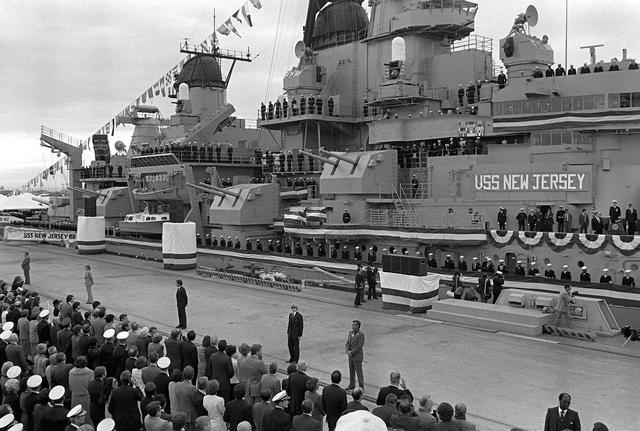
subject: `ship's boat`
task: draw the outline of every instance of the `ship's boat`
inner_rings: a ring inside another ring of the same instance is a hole
[[[163,213],[151,214],[146,207],[145,210],[141,212],[129,214],[125,216],[124,220],[119,223],[119,231],[121,235],[135,235],[151,237],[161,236],[162,232],[162,224],[169,221],[170,219],[169,213]]]

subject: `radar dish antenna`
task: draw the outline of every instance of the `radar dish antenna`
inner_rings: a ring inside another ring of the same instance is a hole
[[[296,44],[294,49],[295,55],[299,59],[303,57],[306,51],[306,44],[302,41],[298,41]]]
[[[535,27],[537,24],[539,16],[538,13],[537,9],[533,5],[529,5],[527,8],[525,14],[527,24],[528,23],[529,27]]]

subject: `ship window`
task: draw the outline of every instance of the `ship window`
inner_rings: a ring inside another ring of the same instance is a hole
[[[133,221],[133,216],[130,216],[128,217],[127,218],[128,221]]]
[[[531,144],[534,145],[540,145],[541,141],[540,133],[538,132],[534,132],[536,133],[531,133]]]
[[[532,103],[532,113],[536,114],[541,112],[542,106],[542,105],[541,101],[537,100],[534,100]]]
[[[547,113],[547,112],[551,112],[552,108],[552,105],[551,100],[544,100],[543,103],[542,108],[542,112]]]
[[[604,95],[602,94],[598,95],[595,95],[594,98],[594,109],[603,109],[605,108],[605,104]]]
[[[566,145],[571,144],[572,142],[572,133],[569,131],[562,131],[562,135],[561,144]]]
[[[620,108],[629,108],[631,105],[631,100],[630,93],[620,93]]]
[[[570,97],[563,97],[562,100],[562,110],[565,111],[571,111],[572,109],[572,100],[574,100]]]
[[[531,101],[525,100],[527,101],[523,101],[522,109],[523,113],[523,114],[527,114],[531,113]]]
[[[513,102],[513,114],[522,114],[522,102],[520,101],[517,101]]]
[[[588,95],[590,96],[584,96],[583,101],[584,104],[583,107],[586,111],[587,110],[593,109],[594,101],[594,96]]]
[[[163,217],[160,219],[164,220],[168,220],[168,218],[167,217]]]
[[[632,107],[640,107],[640,92],[634,92],[636,93],[632,93]]]
[[[551,145],[551,133],[547,132],[548,133],[542,133],[542,145],[545,146]]]
[[[577,97],[573,97],[573,109],[576,110],[583,110],[583,97],[581,96],[575,96]]]
[[[151,217],[146,217],[146,221],[151,221]]]
[[[562,142],[562,132],[558,131],[556,132],[551,132],[551,144],[554,145],[560,145]]]
[[[503,114],[506,115],[512,115],[513,113],[513,102],[505,102],[505,104]]]
[[[553,112],[558,112],[562,111],[562,99],[560,98],[556,98],[552,99],[552,108]]]
[[[609,108],[618,108],[620,107],[619,102],[619,94],[615,93],[616,94],[613,93],[609,94],[608,95],[608,104]]]

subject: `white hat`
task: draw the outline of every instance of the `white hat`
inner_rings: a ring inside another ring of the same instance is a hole
[[[478,258],[477,257],[473,257],[472,260],[478,260]]]
[[[126,331],[122,331],[117,334],[116,338],[121,341],[126,340],[129,336],[129,332]]]
[[[51,401],[55,401],[59,400],[63,398],[65,394],[65,389],[63,386],[59,385],[54,387],[49,391],[49,398]]]
[[[537,264],[534,260],[532,263],[531,261],[531,266],[533,266]]]
[[[114,337],[115,333],[115,329],[112,328],[106,329],[103,334],[103,338],[108,339],[110,339]]]
[[[452,256],[448,254],[447,256],[446,254],[446,257],[450,257]]]
[[[522,262],[523,261],[519,260],[518,259],[517,264],[521,264]]]
[[[163,370],[168,368],[169,367],[171,362],[169,358],[165,356],[160,358],[159,358],[157,362],[158,367]]]
[[[0,419],[0,428],[3,428],[9,426],[15,419],[14,415],[10,413],[8,413]]]
[[[520,208],[520,211],[524,211],[524,208]]]
[[[17,423],[12,426],[6,431],[23,431],[24,427],[25,426],[21,423]]]
[[[72,418],[78,416],[82,416],[87,414],[86,410],[83,410],[82,405],[78,404],[70,410],[67,414],[67,418]]]
[[[585,270],[587,270],[587,268],[588,267],[584,266],[580,269]]]
[[[564,264],[566,265],[563,265],[563,268],[566,268],[564,269],[568,268],[568,265]]]
[[[433,253],[431,252],[427,255],[432,256],[433,256]]]
[[[284,400],[289,399],[289,397],[286,391],[284,390],[277,393],[277,394],[273,396],[272,401],[274,402],[278,402]]]
[[[487,261],[491,260],[491,257],[487,256],[486,259]]]
[[[97,425],[96,430],[97,431],[113,431],[115,428],[115,422],[113,419],[109,418],[105,418]]]
[[[19,377],[22,371],[20,367],[15,365],[8,369],[6,374],[9,379],[15,379]]]
[[[498,275],[502,275],[503,274],[502,271],[496,271],[497,276]]]
[[[5,341],[7,341],[10,337],[12,333],[10,330],[5,330],[0,333],[0,340]]]
[[[606,272],[608,272],[608,270],[609,269],[605,268],[601,271]]]
[[[627,273],[631,273],[631,271],[632,270],[628,269],[623,272]]]
[[[5,331],[9,331],[13,330],[14,326],[14,324],[12,321],[8,321],[10,322],[6,322],[2,327],[2,330]]]
[[[461,255],[460,254],[459,259],[463,259],[464,257],[465,256]]]
[[[551,263],[547,263],[546,265],[547,267],[551,267],[553,265]]]
[[[335,431],[387,431],[387,427],[384,421],[370,412],[362,410],[358,410],[340,417],[336,425]]]
[[[27,382],[27,386],[30,388],[34,389],[40,386],[41,386],[42,382],[43,381],[41,376],[36,374],[28,378]]]
[[[39,313],[39,317],[42,318],[43,318],[47,317],[50,313],[48,309],[44,309]]]
[[[504,260],[502,259],[499,260],[500,263],[504,263]]]

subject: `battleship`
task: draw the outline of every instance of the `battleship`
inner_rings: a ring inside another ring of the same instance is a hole
[[[231,54],[216,47],[210,53],[180,46],[193,56],[175,78],[176,113],[164,120],[155,107],[140,105],[119,122],[136,126],[128,150],[110,156],[106,136],[93,136],[96,159],[92,167],[73,166],[70,183],[72,214],[105,216],[110,235],[159,236],[163,221],[195,221],[199,247],[219,247],[291,254],[306,258],[380,264],[385,254],[429,257],[431,270],[445,273],[452,269],[445,261],[483,262],[485,267],[499,266],[506,274],[568,270],[579,285],[579,272],[590,272],[594,283],[584,281],[580,291],[608,299],[619,321],[640,324],[635,310],[640,304],[629,277],[638,275],[640,238],[636,234],[633,207],[628,218],[625,211],[640,191],[636,168],[640,161],[634,146],[640,126],[637,64],[624,48],[620,59],[598,60],[592,46],[590,61],[577,70],[559,63],[545,35],[536,35],[538,10],[514,11],[515,22],[504,27],[504,38],[496,41],[473,33],[478,4],[466,0],[372,1],[367,12],[361,0],[310,0],[300,42],[291,47],[299,61],[283,77],[283,92],[277,99],[256,102],[257,129],[247,128],[244,120],[233,117],[221,68],[222,60],[248,62],[247,54]],[[61,149],[65,144],[44,128],[41,139],[45,145]],[[603,271],[610,278],[605,284],[597,282]]]

